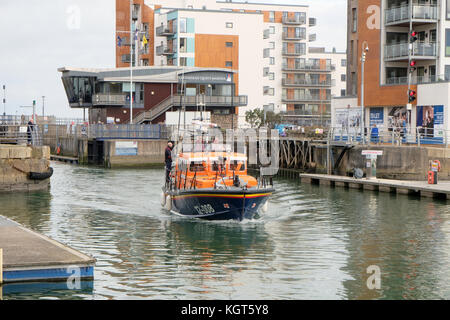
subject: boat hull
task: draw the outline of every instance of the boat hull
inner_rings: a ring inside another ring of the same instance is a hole
[[[263,206],[274,191],[273,189],[237,190],[206,190],[186,190],[178,192],[173,192],[167,193],[171,196],[172,206],[172,212],[186,217],[207,220],[236,220],[241,221],[245,219],[253,219],[258,213],[259,209]]]

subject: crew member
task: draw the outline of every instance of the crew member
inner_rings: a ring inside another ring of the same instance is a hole
[[[166,149],[165,150],[165,158],[166,176],[166,183],[169,183],[170,181],[170,173],[172,169],[172,157],[173,143],[170,141],[169,141]]]

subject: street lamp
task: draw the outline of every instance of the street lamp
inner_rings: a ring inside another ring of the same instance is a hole
[[[364,120],[364,66],[366,58],[366,54],[369,50],[368,44],[367,41],[363,41],[362,45],[361,62],[361,117],[360,121],[361,135],[361,140],[363,144],[365,143],[364,130],[365,121]]]

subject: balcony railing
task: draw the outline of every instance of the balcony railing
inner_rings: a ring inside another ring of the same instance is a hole
[[[163,55],[173,55],[174,53],[174,52],[173,48],[166,46],[163,45],[156,47],[156,54],[160,56]]]
[[[304,55],[306,54],[306,50],[293,50],[283,49],[282,51],[282,55],[287,56],[295,56]]]
[[[421,57],[433,59],[437,57],[438,49],[438,43],[433,43],[415,42],[412,47],[411,55],[414,57]],[[409,43],[402,43],[398,44],[390,45],[385,46],[385,60],[395,59],[400,60],[398,59],[408,58],[408,49]]]
[[[298,16],[292,17],[284,16],[282,20],[283,25],[284,24],[295,25],[302,25],[306,24],[306,17]]]
[[[125,94],[95,94],[92,100],[92,104],[95,106],[122,106],[126,104],[127,103]]]
[[[282,81],[282,85],[285,86],[290,86],[309,87],[307,86],[314,87],[331,87],[333,83],[331,79],[324,80],[308,79],[296,79],[298,80],[292,79],[283,79]]]
[[[287,64],[283,64],[282,66],[282,70],[285,71],[289,71],[310,72],[330,72],[335,70],[336,69],[335,65],[326,65],[323,67],[319,66],[321,65],[307,64],[298,64],[291,67]]]
[[[310,101],[315,102],[327,102],[331,101],[331,94],[328,94],[324,96],[322,95],[316,95],[306,94],[304,95],[296,96],[292,98],[289,98],[285,96],[281,97],[284,102],[306,102]]]
[[[173,36],[175,34],[174,30],[166,26],[163,25],[156,28],[156,35],[159,36]]]
[[[307,39],[306,38],[306,33],[298,34],[294,33],[284,32],[282,34],[282,39],[285,40],[293,40],[298,41]]]
[[[413,5],[412,10],[412,20],[428,20],[431,22],[437,20],[438,13],[437,6],[427,5]],[[409,21],[410,17],[409,8],[408,4],[400,7],[392,8],[385,10],[385,24],[391,24],[399,22]]]
[[[173,97],[173,106],[180,106],[184,105],[189,106],[195,106],[203,104],[206,106],[248,106],[248,96],[211,96],[205,95],[187,96],[183,96],[177,95]]]
[[[430,76],[412,76],[411,79],[411,84],[415,85],[418,84],[422,84],[433,83],[441,81],[449,81],[448,77],[445,77],[445,75],[432,75]],[[408,77],[388,77],[386,80],[386,84],[389,85],[404,85],[408,84]]]

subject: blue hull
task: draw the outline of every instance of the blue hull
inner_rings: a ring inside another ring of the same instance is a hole
[[[267,189],[261,190],[200,190],[184,191],[169,193],[172,197],[172,211],[177,214],[188,217],[206,220],[236,220],[241,221],[245,219],[252,219],[258,214],[258,210],[265,204],[270,196],[275,191],[272,189]]]

